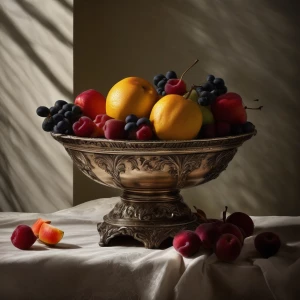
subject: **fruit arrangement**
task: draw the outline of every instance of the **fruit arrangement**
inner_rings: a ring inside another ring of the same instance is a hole
[[[253,235],[254,231],[254,223],[250,216],[242,212],[235,212],[226,217],[227,207],[223,213],[223,220],[213,219],[207,219],[206,214],[201,210],[196,208],[197,214],[202,223],[193,231],[189,230],[183,230],[176,235],[173,240],[173,245],[175,250],[185,257],[191,257],[202,249],[213,251],[219,260],[225,262],[233,262],[239,257],[244,243],[244,239]],[[255,248],[262,257],[267,258],[276,254],[281,246],[281,242],[279,236],[272,232],[262,232],[254,237],[254,244]]]
[[[83,137],[131,140],[184,140],[220,137],[254,132],[255,126],[247,120],[246,109],[259,109],[263,107],[249,108],[243,104],[242,96],[234,92],[229,92],[224,80],[213,75],[208,75],[204,83],[189,87],[183,78],[187,71],[199,61],[197,60],[178,78],[176,71],[168,71],[165,75],[161,74],[154,76],[152,84],[143,78],[135,77],[128,77],[121,80],[111,87],[106,97],[97,91],[92,89],[83,92],[76,97],[73,104],[62,100],[57,100],[51,108],[41,106],[37,108],[37,115],[44,118],[42,126],[44,131]]]
[[[12,244],[17,248],[22,250],[26,250],[30,249],[32,245],[36,242],[37,239],[43,243],[49,246],[53,246],[60,242],[64,235],[63,231],[51,225],[50,226],[51,221],[39,218],[31,227],[27,225],[18,225],[12,234],[11,239]]]

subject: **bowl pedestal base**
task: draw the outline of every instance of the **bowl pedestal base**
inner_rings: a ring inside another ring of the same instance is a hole
[[[108,214],[104,216],[104,221],[97,224],[98,231],[100,235],[99,246],[107,246],[110,240],[120,235],[129,236],[143,243],[146,248],[159,248],[162,242],[168,238],[173,237],[181,230],[194,230],[199,224],[197,217],[183,201],[182,197],[179,190],[165,191],[131,191],[125,190],[120,200]]]

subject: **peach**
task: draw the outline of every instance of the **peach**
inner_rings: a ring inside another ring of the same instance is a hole
[[[36,237],[40,236],[39,235],[39,232],[40,228],[44,222],[45,223],[50,224],[51,222],[52,221],[41,219],[43,218],[38,218],[36,222],[31,226],[33,232]]]
[[[40,229],[39,234],[39,240],[48,245],[54,245],[58,243],[63,237],[64,236],[64,232],[61,230],[49,224],[45,223],[43,223]]]

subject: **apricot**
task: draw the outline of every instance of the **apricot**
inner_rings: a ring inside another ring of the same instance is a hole
[[[43,218],[38,218],[36,222],[31,226],[33,232],[36,237],[39,237],[39,231],[41,226],[45,223],[50,224],[51,222],[52,221],[41,219]]]
[[[39,234],[39,240],[48,245],[54,245],[60,242],[64,235],[64,232],[61,230],[47,223],[43,223],[40,229]]]

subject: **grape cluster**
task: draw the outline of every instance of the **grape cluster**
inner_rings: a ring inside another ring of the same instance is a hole
[[[153,134],[151,121],[147,118],[146,117],[138,118],[135,114],[131,114],[126,117],[125,121],[126,125],[125,125],[124,129],[127,134],[128,139],[149,140],[152,138]]]
[[[227,93],[227,88],[223,79],[221,78],[217,78],[216,79],[214,75],[209,75],[208,74],[206,83],[200,86],[196,86],[196,90],[199,96],[198,101],[199,104],[203,106],[207,106],[212,104],[218,96],[222,95],[226,93]]]
[[[157,75],[153,78],[153,82],[155,87],[158,94],[164,96],[166,95],[165,89],[164,89],[166,84],[169,79],[177,79],[177,74],[173,71],[168,71],[166,74],[166,75],[161,74]]]
[[[231,125],[231,134],[234,135],[244,134],[253,132],[255,129],[255,125],[252,123],[248,121],[246,123],[242,124],[237,124]]]
[[[49,108],[45,106],[39,106],[36,111],[37,115],[44,118],[42,125],[42,129],[45,131],[50,132],[73,135],[73,131],[72,126],[82,115],[82,111],[80,107],[72,103],[68,103],[63,100],[57,100],[53,106]]]

